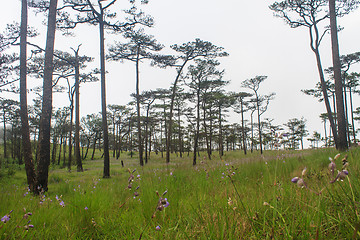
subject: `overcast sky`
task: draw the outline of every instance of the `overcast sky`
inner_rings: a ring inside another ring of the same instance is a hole
[[[269,77],[260,87],[260,94],[276,93],[276,98],[271,102],[268,111],[262,117],[274,118],[274,124],[282,124],[295,117],[299,118],[303,117],[308,121],[307,125],[310,133],[316,130],[323,134],[321,121],[318,116],[325,111],[324,104],[309,96],[304,95],[300,90],[313,88],[319,80],[314,55],[309,47],[309,37],[306,29],[292,29],[281,19],[275,18],[267,6],[275,1],[259,0],[244,1],[240,0],[149,0],[149,5],[141,7],[145,12],[153,16],[155,21],[155,27],[145,31],[153,35],[158,41],[166,46],[166,51],[170,52],[169,46],[175,43],[179,44],[191,41],[197,38],[211,42],[216,45],[224,47],[229,54],[227,58],[221,59],[220,68],[226,69],[225,79],[231,81],[227,89],[233,91],[245,91],[240,87],[242,81],[260,75],[265,75]],[[107,64],[107,104],[127,104],[131,99],[129,95],[135,91],[135,67],[131,64],[111,62]],[[56,49],[64,51],[70,51],[70,47],[76,48],[78,44],[82,44],[80,54],[87,55],[97,58],[92,66],[98,67],[98,27],[85,25],[79,28],[75,37],[63,37],[59,32],[55,41]],[[337,21],[345,29],[339,33],[341,55],[360,51],[360,9]],[[175,69],[156,69],[148,67],[148,61],[141,66],[140,91],[159,88],[169,88],[175,77]],[[81,88],[81,115],[100,112],[100,83],[88,83]],[[2,31],[7,23],[20,20],[20,0],[4,0],[0,12],[0,26]],[[331,66],[330,43],[330,35],[327,35],[322,43],[321,51],[324,68]],[[39,23],[45,18],[41,13],[36,16],[30,11],[29,25],[38,27],[41,31],[45,31],[44,27]],[[67,98],[56,93],[54,97],[54,106],[63,106]],[[106,45],[113,43],[116,36],[106,35]],[[37,40],[40,44],[44,44],[46,33],[42,32]],[[32,80],[29,85],[40,85],[39,80]],[[360,63],[351,70],[360,71]],[[232,115],[231,122],[237,121],[238,116]],[[358,100],[354,106],[360,106]],[[119,4],[127,1],[118,0]]]

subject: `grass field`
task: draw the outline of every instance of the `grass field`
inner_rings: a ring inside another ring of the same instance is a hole
[[[147,166],[140,167],[136,158],[123,157],[126,168],[122,168],[119,160],[111,160],[111,179],[102,179],[103,164],[101,160],[88,160],[83,163],[85,171],[80,173],[52,167],[49,173],[49,191],[39,197],[27,192],[25,169],[16,170],[13,175],[2,169],[1,179],[0,212],[2,219],[0,223],[0,239],[241,239],[360,239],[359,203],[360,199],[359,171],[360,148],[348,151],[348,174],[343,180],[330,183],[338,173],[332,176],[328,168],[330,157],[334,158],[337,153],[334,149],[306,150],[302,151],[268,151],[261,155],[255,153],[245,156],[239,152],[227,152],[221,160],[216,154],[211,161],[200,156],[201,161],[193,168],[191,157],[178,158],[174,155],[170,164],[165,164],[165,160],[153,153]],[[291,181],[293,177],[301,177],[307,186],[301,187]],[[338,170],[341,171],[344,152],[335,162]],[[302,171],[306,167],[306,174],[302,177]]]

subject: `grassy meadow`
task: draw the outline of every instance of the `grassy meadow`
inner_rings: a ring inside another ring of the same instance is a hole
[[[102,179],[103,165],[102,160],[88,160],[83,163],[84,172],[68,171],[52,165],[49,174],[49,191],[40,196],[35,196],[27,192],[26,179],[24,166],[1,170],[0,221],[0,239],[7,239],[246,239],[360,239],[360,221],[359,217],[360,197],[359,172],[360,162],[360,148],[354,148],[340,156],[335,162],[338,170],[341,171],[343,156],[348,155],[348,175],[341,181],[330,182],[337,174],[333,177],[328,169],[329,157],[333,157],[338,153],[333,149],[327,149],[296,151],[266,151],[262,156],[257,153],[250,153],[245,156],[240,152],[227,152],[221,160],[216,153],[211,161],[201,156],[197,165],[193,167],[191,157],[178,158],[174,154],[169,165],[158,155],[152,154],[149,163],[141,168],[136,157],[131,158],[123,153],[122,159],[126,165],[123,169],[119,160],[111,159],[111,178]],[[293,177],[302,177],[307,186],[301,187],[291,181]],[[305,166],[307,170],[303,177],[302,172]]]

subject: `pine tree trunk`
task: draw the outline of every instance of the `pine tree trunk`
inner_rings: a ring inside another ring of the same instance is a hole
[[[109,145],[108,135],[107,114],[106,95],[105,70],[105,60],[104,33],[104,29],[103,14],[102,12],[99,20],[100,42],[100,62],[101,68],[100,66],[101,76],[101,96],[102,116],[102,120],[104,152],[104,166],[103,177],[105,178],[109,178],[110,176],[110,166]]]
[[[337,144],[336,146],[338,150],[343,151],[348,150],[348,145],[346,133],[346,122],[344,109],[343,88],[341,74],[341,66],[339,54],[339,48],[337,31],[336,12],[335,8],[336,0],[329,0],[330,27],[331,33],[332,52],[333,64],[335,83],[336,105],[337,109],[338,134]]]
[[[44,191],[45,193],[48,189],[48,172],[50,161],[50,134],[51,126],[52,104],[52,85],[53,63],[53,58],[55,38],[56,22],[56,16],[57,0],[50,0],[48,19],[47,37],[46,44],[45,54],[44,73],[43,90],[42,101],[42,111],[40,120],[39,147],[39,157],[37,169],[37,188],[40,192]]]
[[[75,63],[75,134],[74,138],[75,142],[75,149],[74,147],[75,153],[75,158],[77,165],[77,169],[78,173],[83,171],[81,155],[80,154],[80,72],[79,67],[78,52],[79,48],[75,53],[76,62]]]
[[[136,70],[136,101],[137,119],[138,137],[138,146],[139,158],[140,166],[142,166],[144,165],[143,156],[143,145],[142,141],[141,124],[140,104],[140,99],[139,80],[139,48],[137,51]]]

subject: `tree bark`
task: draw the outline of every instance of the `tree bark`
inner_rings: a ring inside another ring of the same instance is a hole
[[[337,145],[337,132],[331,108],[329,101],[329,97],[327,92],[327,88],[324,76],[321,60],[319,49],[319,34],[316,23],[314,26],[315,36],[316,38],[314,42],[314,38],[311,27],[310,29],[309,27],[310,42],[310,46],[315,55],[317,64],[318,72],[320,80],[321,87],[323,94],[325,104],[331,129],[333,134],[334,138],[335,145]]]
[[[39,146],[39,157],[37,169],[37,190],[40,192],[44,191],[45,193],[48,189],[48,170],[50,162],[50,132],[51,126],[52,104],[52,85],[53,63],[53,58],[55,38],[56,22],[56,16],[57,0],[50,0],[48,19],[47,36],[45,54],[44,74],[42,104],[42,112],[40,121]]]
[[[69,148],[68,163],[68,171],[71,171],[72,159],[72,145],[73,141],[72,140],[73,124],[74,106],[74,99],[72,94],[70,101],[70,122],[69,137],[69,141],[68,139],[69,144]],[[71,88],[68,90],[71,91]]]
[[[78,48],[76,52],[75,50],[75,134],[74,138],[75,142],[75,158],[77,165],[77,169],[78,173],[83,171],[81,155],[80,154],[80,72],[79,67],[78,52]]]
[[[106,94],[105,73],[106,73],[105,68],[105,60],[104,33],[104,29],[103,14],[102,12],[99,18],[100,43],[100,55],[101,87],[101,94],[102,116],[102,120],[104,152],[104,166],[103,177],[105,178],[109,178],[110,176],[110,167],[109,146],[108,134],[107,115]]]
[[[137,118],[138,137],[138,144],[139,158],[140,166],[142,166],[144,165],[143,156],[143,146],[141,132],[141,119],[140,108],[140,99],[139,80],[139,47],[137,50],[136,69],[136,100]]]
[[[337,125],[338,129],[337,136],[337,143],[336,148],[341,151],[344,151],[348,149],[348,145],[346,129],[346,122],[344,108],[343,89],[343,85],[341,75],[341,66],[339,54],[339,48],[337,30],[336,14],[335,5],[336,0],[329,0],[330,27],[331,33],[332,54],[335,84],[336,105],[337,111],[337,120],[338,124]]]

